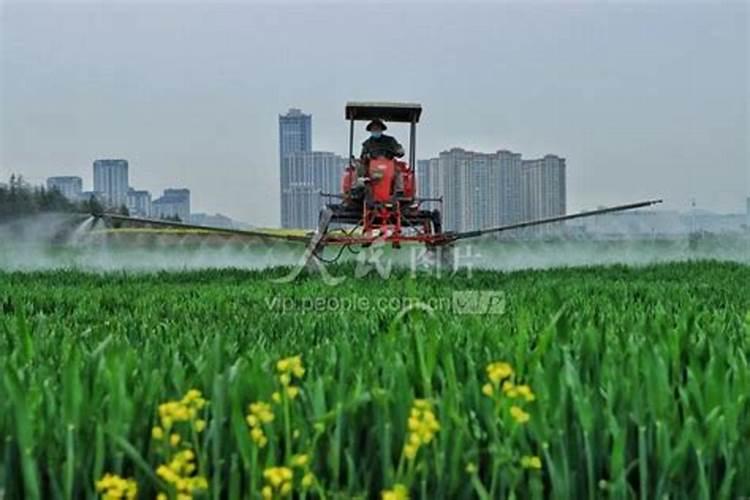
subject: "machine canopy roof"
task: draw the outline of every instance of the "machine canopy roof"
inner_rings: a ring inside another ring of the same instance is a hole
[[[380,119],[386,122],[404,122],[409,123],[413,122],[418,123],[422,109],[420,104],[414,103],[372,102],[348,102],[346,106],[345,115],[347,120],[367,121],[375,119]]]

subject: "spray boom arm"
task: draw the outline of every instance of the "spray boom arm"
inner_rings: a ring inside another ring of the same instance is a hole
[[[511,224],[492,228],[456,233],[447,233],[446,236],[449,242],[482,236],[488,234],[541,225],[604,214],[640,208],[662,203],[662,199],[651,200],[587,211],[572,214],[557,216]]]

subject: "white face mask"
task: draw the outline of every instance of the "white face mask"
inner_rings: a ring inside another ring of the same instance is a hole
[[[382,136],[382,132],[380,131],[372,131],[371,133],[371,137],[375,139],[379,138]]]

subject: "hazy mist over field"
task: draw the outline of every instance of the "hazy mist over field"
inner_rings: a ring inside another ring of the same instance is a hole
[[[304,255],[304,244],[272,243],[246,238],[226,239],[155,233],[108,233],[103,223],[93,226],[90,218],[59,213],[22,218],[12,222],[0,223],[0,271],[26,271],[60,269],[76,269],[94,271],[143,271],[213,269],[223,268],[262,269],[278,266],[300,266]],[[445,269],[457,269],[464,274],[472,269],[490,269],[505,270],[610,264],[644,265],[660,262],[712,259],[750,264],[750,239],[747,235],[723,236],[709,236],[691,245],[689,238],[661,239],[624,239],[620,241],[568,240],[556,239],[545,241],[481,240],[456,245]],[[387,276],[387,270],[398,267],[432,273],[437,272],[423,246],[408,246],[398,250],[376,245],[374,249],[360,251],[355,255],[348,251],[343,252],[341,261],[359,265],[359,269]],[[334,247],[326,250],[323,255],[328,259],[334,258],[341,249]]]

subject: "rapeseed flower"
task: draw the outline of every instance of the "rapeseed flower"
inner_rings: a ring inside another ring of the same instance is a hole
[[[513,405],[510,409],[510,415],[516,422],[520,424],[524,424],[528,422],[531,416],[521,408],[519,406]]]
[[[311,487],[313,484],[315,479],[314,475],[310,472],[307,472],[303,477],[301,481],[301,486],[306,489],[307,488]]]
[[[292,491],[292,485],[293,473],[290,468],[281,466],[268,468],[264,470],[263,475],[266,484],[261,491],[264,500],[269,500],[275,497],[285,497],[290,495]]]
[[[404,453],[408,460],[414,460],[420,447],[427,444],[432,441],[436,432],[440,429],[440,425],[433,412],[429,401],[418,399],[414,401],[407,424],[408,432],[407,442],[404,447]]]
[[[309,456],[306,454],[297,454],[292,457],[291,462],[292,466],[297,467],[305,467],[309,462]]]
[[[137,492],[137,483],[132,479],[126,479],[114,474],[107,473],[95,484],[97,492],[101,493],[103,498],[107,500],[117,500],[124,499],[131,500],[136,498]]]
[[[493,384],[497,385],[504,379],[508,378],[513,374],[513,370],[510,364],[503,362],[494,362],[487,365],[486,370],[488,377]]]
[[[537,456],[523,456],[521,459],[521,464],[523,468],[531,469],[535,469],[537,470],[541,469],[542,465],[541,459]]]
[[[204,408],[206,401],[199,390],[195,389],[191,389],[178,401],[169,401],[158,406],[158,411],[162,429],[168,431],[174,423],[191,421],[197,417],[198,412]]]
[[[292,377],[299,379],[303,377],[305,372],[301,357],[300,355],[294,356],[282,359],[277,362],[276,368],[283,386],[290,384]]]
[[[395,484],[392,489],[388,490],[383,490],[381,494],[382,500],[409,500],[409,493],[408,489],[405,485],[401,484]]]
[[[261,401],[250,404],[248,408],[249,414],[247,415],[246,420],[251,429],[250,434],[252,440],[262,449],[267,443],[267,438],[262,428],[262,425],[272,422],[274,419],[274,415],[270,405],[271,404]]]
[[[194,493],[208,488],[208,483],[205,477],[191,475],[196,471],[195,458],[195,454],[190,448],[179,452],[175,453],[168,463],[160,465],[156,470],[156,474],[173,487],[174,487],[177,493],[177,498],[191,499]]]
[[[528,385],[519,385],[515,387],[517,396],[523,398],[528,402],[535,401],[535,396],[531,389]]]
[[[291,400],[295,399],[299,395],[300,391],[299,387],[293,385],[293,380],[303,378],[305,371],[302,361],[301,356],[297,355],[279,360],[276,365],[276,370],[278,374],[278,378],[284,394]],[[276,403],[282,403],[282,392],[276,391],[272,395],[272,400]]]

